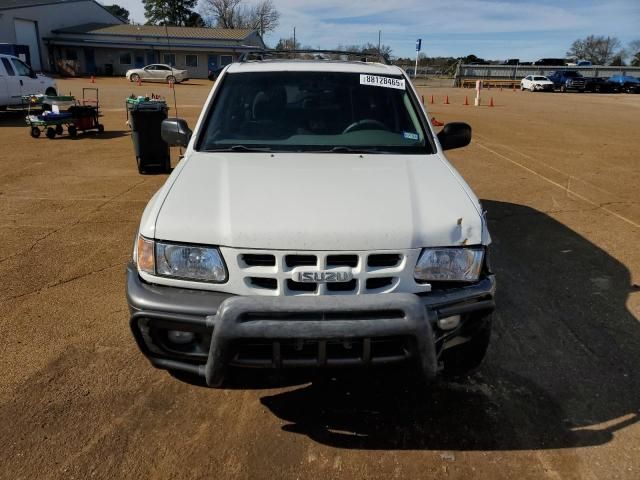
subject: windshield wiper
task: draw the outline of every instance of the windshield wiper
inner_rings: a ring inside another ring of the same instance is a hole
[[[207,152],[272,152],[273,150],[267,147],[253,147],[242,145],[231,145],[233,146],[226,147],[207,149],[203,151]]]
[[[389,153],[387,152],[376,149],[355,148],[344,146],[336,146],[328,150],[319,151],[319,152],[336,153],[353,153],[368,154],[372,154]]]

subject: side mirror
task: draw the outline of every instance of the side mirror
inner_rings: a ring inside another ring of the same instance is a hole
[[[460,122],[447,123],[437,136],[443,150],[446,150],[464,147],[470,143],[472,135],[471,127],[468,124]]]
[[[186,147],[191,139],[192,132],[189,128],[187,123],[185,120],[178,118],[169,118],[164,120],[161,125],[161,136],[164,141],[171,146],[177,146]]]

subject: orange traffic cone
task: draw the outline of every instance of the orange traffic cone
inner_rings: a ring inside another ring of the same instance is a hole
[[[434,126],[444,126],[444,123],[440,122],[433,117],[431,119],[431,124]]]
[[[95,83],[95,79],[94,75],[91,75],[90,83]]]
[[[494,103],[493,98],[493,97],[490,98],[490,102],[489,107],[494,107]]]
[[[175,82],[171,81],[169,83],[169,88],[172,89],[174,88],[174,83]]]
[[[502,92],[503,91],[503,87],[501,86],[500,88],[500,92]]]
[[[141,86],[141,80],[139,77],[137,81],[137,86]]]
[[[449,104],[449,101],[448,94],[445,98],[444,104]]]
[[[432,94],[430,98],[430,103],[433,104],[434,104],[434,97]]]
[[[464,105],[467,106],[469,105],[468,100],[468,96],[465,96],[465,98]]]

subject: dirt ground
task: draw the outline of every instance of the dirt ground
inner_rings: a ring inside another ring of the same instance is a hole
[[[463,106],[468,90],[421,88],[431,114],[441,121],[467,121],[474,129],[473,144],[448,156],[483,200],[494,241],[492,262],[500,283],[492,347],[482,370],[465,382],[437,384],[428,394],[409,388],[399,376],[383,370],[307,384],[275,378],[249,388],[209,389],[184,382],[150,366],[139,352],[129,332],[123,277],[141,212],[166,175],[141,176],[137,173],[122,102],[130,92],[170,94],[167,85],[132,85],[122,79],[98,79],[106,132],[77,138],[31,139],[20,115],[0,114],[0,313],[0,479],[224,478],[263,479],[521,478],[640,479],[640,248],[640,166],[638,126],[640,95],[550,94],[493,90],[484,92],[485,104],[493,96],[495,108]],[[193,125],[211,85],[207,80],[176,86],[180,114]],[[59,80],[62,91],[81,95],[89,80]]]

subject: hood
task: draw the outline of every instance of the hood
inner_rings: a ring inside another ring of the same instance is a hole
[[[193,152],[183,164],[161,207],[156,220],[155,239],[244,248],[303,250],[355,250],[400,249],[482,243],[482,221],[477,200],[449,164],[438,156],[325,154],[211,153]]]

